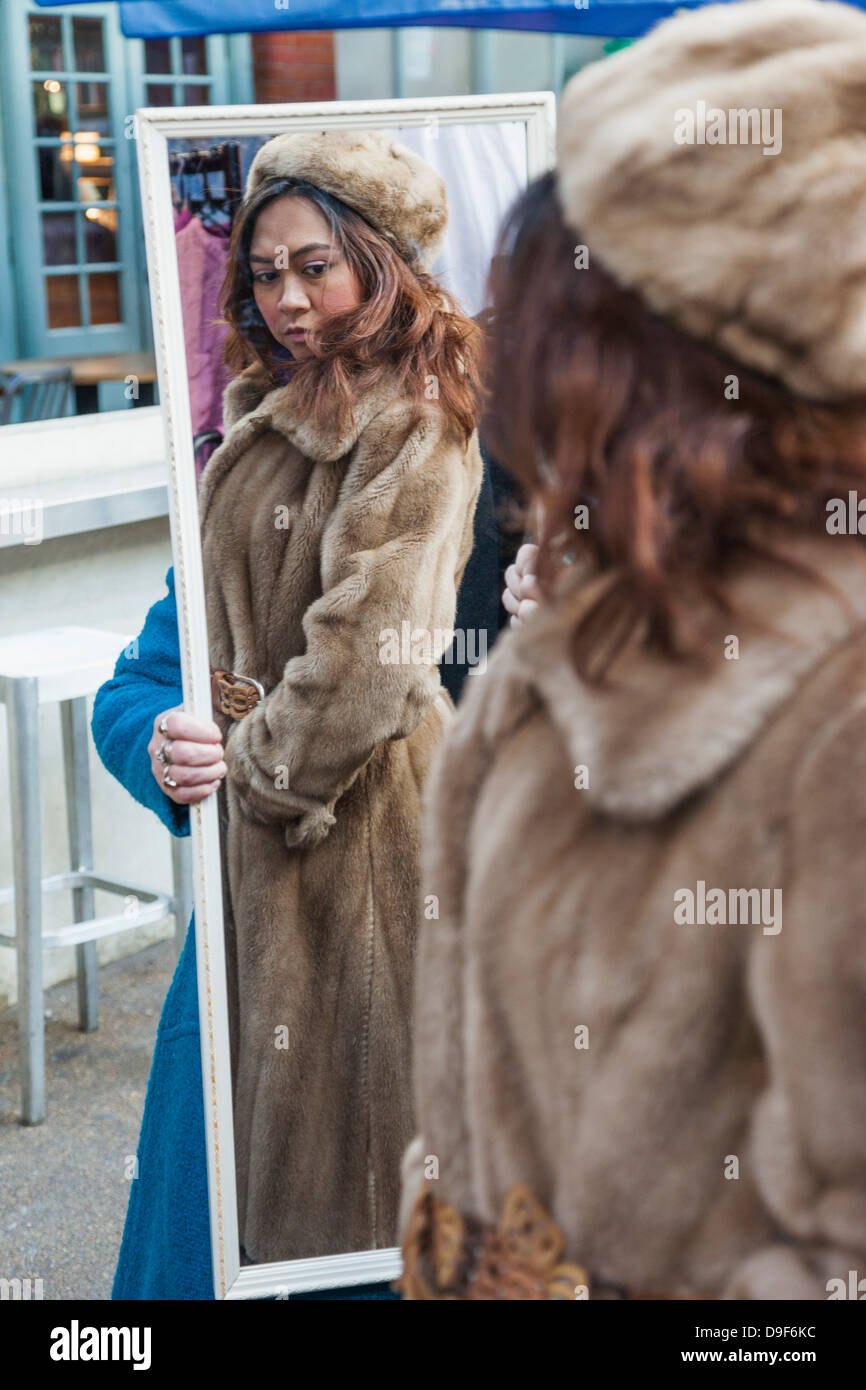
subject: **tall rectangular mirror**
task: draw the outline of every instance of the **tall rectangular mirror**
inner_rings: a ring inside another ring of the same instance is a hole
[[[250,1299],[393,1279],[400,1273],[397,1229],[401,1152],[412,1137],[410,1055],[411,973],[415,936],[424,926],[412,862],[419,831],[414,777],[454,710],[446,697],[431,695],[430,670],[407,673],[370,644],[409,618],[432,622],[465,567],[480,467],[477,443],[432,443],[429,423],[403,429],[393,405],[398,358],[376,377],[384,328],[434,342],[437,286],[462,321],[483,318],[487,279],[499,224],[522,187],[553,164],[555,101],[551,91],[475,97],[246,107],[140,110],[136,118],[152,309],[170,476],[170,517],[186,714],[219,727],[229,770],[218,790],[191,808],[198,974],[215,1296]],[[374,345],[350,423],[311,412],[301,386],[309,336],[334,315],[364,309],[353,318],[356,361],[365,364],[364,324]],[[319,196],[268,181],[292,177],[275,136],[357,135],[357,166],[347,139],[334,165],[327,140],[311,169],[324,170]],[[428,370],[423,393],[430,401],[460,393]],[[443,340],[429,361],[461,363]],[[438,226],[440,185],[447,201],[447,229]],[[401,259],[395,277],[384,238]]]

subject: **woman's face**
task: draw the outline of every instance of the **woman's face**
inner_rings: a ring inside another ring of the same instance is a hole
[[[256,220],[249,258],[255,302],[274,339],[289,348],[295,359],[309,358],[312,354],[306,343],[306,330],[316,327],[331,315],[358,305],[363,298],[360,282],[333,241],[327,220],[315,205],[301,196],[282,196],[267,204]]]

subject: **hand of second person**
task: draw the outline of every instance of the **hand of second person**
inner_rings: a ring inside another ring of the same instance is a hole
[[[201,722],[188,715],[181,704],[159,714],[154,721],[153,734],[148,746],[152,772],[162,791],[176,804],[187,805],[201,801],[217,789],[227,772],[220,730],[213,721]],[[158,726],[165,719],[165,734]],[[164,749],[165,763],[157,756]],[[166,783],[166,774],[172,780]]]
[[[504,606],[511,616],[509,624],[513,627],[519,626],[535,612],[542,597],[535,572],[538,550],[538,546],[531,543],[524,543],[518,551],[514,562],[505,572],[506,585],[502,599]]]

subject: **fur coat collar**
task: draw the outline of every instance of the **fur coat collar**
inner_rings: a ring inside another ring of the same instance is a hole
[[[223,420],[225,435],[222,445],[212,456],[202,477],[199,495],[200,523],[205,524],[215,490],[227,471],[261,434],[272,430],[281,435],[305,457],[315,463],[331,463],[347,454],[373,419],[406,392],[398,388],[395,368],[385,367],[377,383],[358,396],[350,422],[339,429],[334,414],[316,424],[298,411],[297,393],[292,380],[275,388],[265,370],[254,363],[235,378],[226,389],[223,400]]]
[[[510,665],[523,694],[521,710],[538,701],[545,705],[577,763],[591,769],[589,784],[582,794],[588,805],[623,820],[639,822],[661,818],[683,800],[718,777],[741,754],[824,656],[866,623],[866,549],[846,537],[777,538],[774,551],[820,575],[821,588],[789,569],[757,561],[745,567],[726,590],[737,611],[713,619],[706,645],[708,660],[704,667],[671,662],[631,644],[614,665],[607,684],[592,688],[576,676],[566,648],[574,621],[611,578],[605,577],[537,615],[497,655]],[[738,656],[726,659],[725,653],[729,637],[737,638]],[[500,711],[503,721],[515,721],[518,717],[518,706]]]
[[[227,434],[245,415],[251,414],[255,422],[266,421],[270,427],[285,435],[304,455],[316,461],[331,462],[347,453],[367,425],[397,394],[395,369],[386,367],[376,385],[360,394],[356,402],[353,420],[342,429],[338,429],[333,416],[317,427],[297,412],[295,387],[291,380],[282,386],[272,387],[264,370],[254,363],[230,383],[224,396],[224,422]]]

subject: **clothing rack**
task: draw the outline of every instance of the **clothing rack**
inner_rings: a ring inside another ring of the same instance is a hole
[[[224,141],[210,147],[198,147],[169,153],[169,170],[172,181],[181,184],[174,205],[183,204],[200,219],[206,230],[213,231],[213,213],[218,212],[221,219],[228,218],[228,226],[217,223],[218,240],[227,239],[243,196],[241,146],[237,141]],[[197,479],[214,448],[221,442],[223,435],[218,429],[208,429],[194,435],[193,445]],[[222,174],[221,187],[212,190],[208,183],[208,174]],[[190,192],[187,181],[191,179],[196,186],[201,179],[201,191]]]
[[[185,176],[215,172],[222,173],[226,212],[232,222],[243,195],[241,173],[241,156],[239,144],[235,141],[226,141],[208,148],[197,148],[189,151],[173,152],[169,155],[169,168],[172,179]]]

